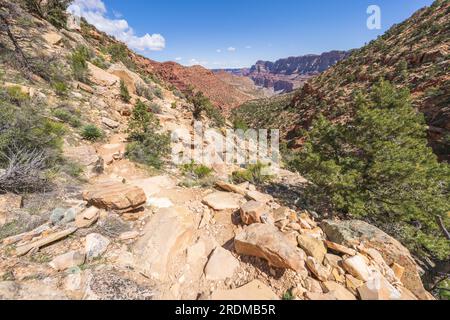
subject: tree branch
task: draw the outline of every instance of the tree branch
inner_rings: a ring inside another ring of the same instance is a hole
[[[441,229],[448,241],[449,239],[450,241],[450,234],[448,230],[446,228],[443,221],[442,217],[438,215],[436,218],[437,223]]]

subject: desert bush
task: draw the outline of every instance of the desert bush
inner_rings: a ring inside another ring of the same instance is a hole
[[[162,109],[161,109],[160,105],[159,105],[156,103],[152,103],[150,106],[150,110],[155,114],[160,114],[162,113]]]
[[[12,103],[20,106],[21,105],[30,101],[29,95],[23,92],[21,87],[19,86],[11,86],[6,89],[6,98]]]
[[[162,90],[158,87],[154,87],[153,92],[153,94],[157,97],[161,99],[163,99],[163,95]]]
[[[52,111],[53,115],[57,118],[67,123],[71,126],[75,128],[79,128],[82,124],[82,122],[79,116],[79,115],[73,113],[64,108],[59,108]]]
[[[210,100],[201,92],[194,93],[196,94],[191,94],[188,100],[193,104],[193,115],[195,119],[199,120],[204,112],[207,117],[213,121],[216,126],[221,127],[225,126],[225,119],[218,109],[214,107]]]
[[[97,56],[91,60],[92,64],[93,64],[98,67],[104,70],[108,69],[109,65],[105,60],[104,58],[100,56]]]
[[[138,96],[143,97],[150,101],[153,100],[153,93],[149,86],[145,84],[138,84],[136,87],[136,92]]]
[[[82,128],[81,135],[84,139],[91,141],[96,141],[103,137],[103,133],[101,129],[100,129],[96,126],[92,124],[87,124],[89,125],[86,125]]]
[[[26,6],[29,11],[45,19],[58,28],[65,28],[67,23],[67,9],[72,0],[45,0],[47,1],[39,0],[24,0]]]
[[[196,164],[193,160],[191,163],[182,165],[181,168],[182,173],[191,177],[195,179],[202,179],[207,177],[210,176],[213,170],[210,168],[202,164]]]
[[[87,62],[88,62],[91,56],[89,49],[84,46],[78,46],[72,53],[69,58],[72,70],[73,77],[77,80],[83,82],[88,82],[89,73],[88,66]]]
[[[439,163],[436,157],[428,146],[426,128],[423,115],[417,113],[411,105],[409,92],[405,90],[397,90],[389,82],[379,81],[368,94],[360,94],[355,98],[356,112],[355,117],[345,124],[333,124],[322,116],[318,117],[307,136],[307,141],[294,166],[313,183],[309,188],[307,196],[313,205],[327,204],[329,212],[335,212],[351,217],[359,218],[363,217],[379,224],[398,224],[400,231],[396,236],[414,252],[426,252],[434,257],[445,259],[450,255],[450,244],[443,236],[436,220],[437,216],[442,216],[448,228],[450,222],[447,213],[450,208],[448,194],[450,183],[450,169],[448,164]]]
[[[170,138],[169,134],[161,133],[157,132],[160,128],[158,119],[150,112],[148,106],[138,100],[133,110],[128,129],[128,138],[130,142],[127,148],[126,156],[133,161],[154,167],[158,169],[161,168],[164,163],[163,158],[170,153]]]
[[[231,179],[234,183],[238,183],[249,182],[256,185],[261,184],[268,182],[272,179],[272,176],[266,174],[265,170],[268,169],[268,165],[264,164],[260,162],[255,163],[257,164],[249,164],[246,169],[236,171],[232,173]]]
[[[41,109],[32,105],[28,101],[23,101],[19,103],[15,99],[5,98],[9,95],[6,90],[0,89],[0,102],[1,106],[0,119],[0,170],[0,192],[26,192],[41,191],[48,186],[48,179],[44,177],[47,170],[57,165],[61,158],[62,138],[65,132],[64,125],[52,121],[47,118],[41,113]]]
[[[127,87],[124,81],[122,79],[120,82],[120,93],[121,99],[125,102],[129,103],[131,99],[131,95],[130,95]]]
[[[55,91],[58,96],[64,96],[66,95],[68,90],[67,85],[63,82],[56,82],[52,84]]]

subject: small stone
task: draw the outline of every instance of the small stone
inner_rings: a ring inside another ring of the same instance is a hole
[[[114,129],[118,128],[120,124],[118,122],[105,117],[102,118],[102,123],[108,127],[112,129]]]
[[[93,206],[91,207],[90,207],[84,211],[82,213],[83,218],[87,220],[91,220],[95,218],[100,210],[97,208]]]
[[[255,223],[260,223],[262,222],[261,217],[263,215],[267,212],[267,208],[265,204],[260,202],[254,201],[249,201],[241,207],[240,211],[240,215],[242,220],[244,224],[249,225]]]
[[[224,280],[228,278],[232,278],[235,272],[239,267],[239,261],[227,250],[221,247],[217,247],[213,252],[205,268],[205,276],[207,280],[216,281],[220,281]]]
[[[110,240],[99,234],[91,233],[93,234],[89,234],[86,238],[86,246],[85,244],[86,256],[87,260],[90,261],[95,258],[99,257],[105,253],[110,243]]]
[[[57,271],[63,271],[81,265],[85,262],[85,255],[77,251],[72,251],[65,254],[59,256],[53,259],[49,264],[51,267]]]
[[[125,232],[121,234],[120,233],[119,240],[123,241],[135,239],[139,237],[139,232],[135,231],[131,231],[129,232]]]
[[[273,197],[270,195],[264,194],[260,192],[256,191],[248,191],[246,194],[247,197],[252,200],[260,202],[266,204],[269,202],[273,201]]]
[[[273,212],[273,215],[275,222],[280,222],[278,221],[286,220],[287,219],[289,215],[291,210],[287,207],[281,207],[277,209]]]
[[[357,255],[350,258],[344,260],[343,265],[346,271],[348,272],[355,277],[363,281],[368,281],[370,276],[370,271],[365,261],[360,255]]]

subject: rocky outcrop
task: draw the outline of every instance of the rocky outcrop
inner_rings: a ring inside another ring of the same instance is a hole
[[[373,248],[379,251],[388,265],[392,265],[396,263],[404,267],[405,271],[401,279],[400,279],[407,289],[414,293],[418,297],[422,299],[427,299],[429,295],[424,288],[419,273],[420,268],[415,262],[410,253],[400,242],[374,226],[359,220],[352,220],[339,222],[327,220],[322,223],[322,227],[329,240],[343,245],[352,246],[363,242],[366,247]]]

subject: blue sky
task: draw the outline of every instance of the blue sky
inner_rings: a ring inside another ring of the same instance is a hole
[[[238,0],[128,0],[75,0],[82,7],[83,15],[89,16],[93,23],[126,42],[137,51],[152,59],[159,61],[177,61],[185,65],[201,64],[209,68],[248,67],[258,60],[270,60],[332,50],[344,50],[360,47],[384,32],[395,23],[399,23],[409,17],[418,9],[431,4],[433,0]],[[381,30],[369,30],[366,26],[368,5],[377,5],[381,8],[382,26]]]

